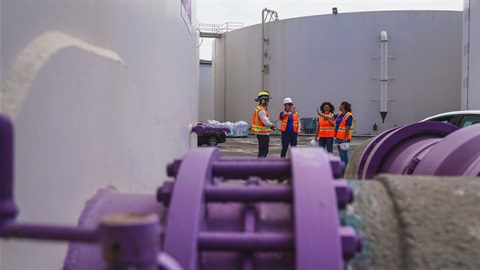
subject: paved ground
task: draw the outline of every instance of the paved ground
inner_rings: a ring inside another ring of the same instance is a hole
[[[258,145],[257,138],[253,135],[249,135],[248,137],[242,138],[227,138],[227,141],[218,145],[218,147],[222,153],[223,156],[242,157],[256,157],[258,153]],[[270,134],[270,144],[268,157],[280,157],[281,147],[281,140],[279,134]],[[364,141],[371,137],[354,137],[350,144],[349,156],[351,156],[357,146],[361,144]],[[300,135],[298,141],[298,147],[310,147],[310,142],[314,137],[314,135]],[[334,145],[334,154],[338,156],[338,153],[336,145]]]

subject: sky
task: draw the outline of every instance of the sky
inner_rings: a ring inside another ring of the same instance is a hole
[[[255,0],[197,0],[197,17],[200,24],[216,24],[221,25],[228,22],[237,22],[241,23],[245,26],[253,25],[262,23],[262,10],[265,8],[276,11],[280,20],[285,19],[326,14],[332,14],[332,7],[337,7],[339,13],[388,10],[452,10],[459,11],[463,10],[464,0],[398,0],[394,1],[386,0],[339,0],[335,1],[313,0],[271,0],[267,1]],[[214,39],[206,38],[200,38],[199,43],[200,59],[211,60],[211,45]]]

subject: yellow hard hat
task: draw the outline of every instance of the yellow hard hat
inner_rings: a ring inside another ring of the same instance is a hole
[[[263,99],[264,99],[268,100],[272,98],[269,97],[269,93],[264,91],[262,91],[258,93],[257,97],[258,98],[254,100],[257,102],[258,102]]]

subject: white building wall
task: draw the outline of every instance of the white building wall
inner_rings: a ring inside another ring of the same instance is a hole
[[[215,98],[214,90],[212,86],[212,66],[211,61],[200,60],[199,78],[200,82],[199,95],[199,121],[206,123],[208,119],[215,119],[215,101],[214,96]]]
[[[385,11],[324,15],[283,20],[266,23],[266,37],[270,40],[266,47],[270,69],[265,81],[265,88],[273,97],[269,110],[274,120],[282,109],[282,99],[288,96],[294,100],[301,117],[316,117],[316,108],[324,101],[330,101],[337,107],[344,100],[351,102],[356,121],[355,134],[374,134],[390,128],[410,123],[440,112],[460,109],[460,96],[462,40],[462,12],[450,11]],[[226,106],[225,121],[250,120],[255,104],[253,100],[262,88],[262,51],[261,24],[229,32],[215,42],[217,47],[225,46],[224,50],[216,49],[213,61],[217,58],[225,61],[224,84],[218,84],[222,71],[216,70],[216,92],[226,92]],[[388,73],[391,78],[388,83],[388,113],[383,124],[380,113],[380,34],[384,30],[388,36],[388,54],[394,57],[388,60]],[[372,130],[375,123],[378,127],[377,132]]]
[[[474,0],[465,0],[464,3],[463,28],[463,54],[462,77],[462,109],[469,109],[471,110],[480,109],[480,28],[480,1]]]
[[[216,39],[212,47],[212,59],[213,89],[215,97],[215,120],[225,122],[226,116],[226,95],[225,91],[226,87],[226,76],[227,72],[226,65],[226,54],[225,37],[220,39]]]
[[[122,192],[147,193],[153,195],[166,176],[166,164],[184,155],[190,147],[196,147],[196,137],[189,134],[190,125],[196,123],[198,118],[198,40],[195,1],[192,1],[192,24],[186,24],[181,15],[181,1],[1,1],[1,112],[10,116],[15,124],[15,200],[20,210],[18,222],[58,224],[75,226],[86,201],[94,195],[98,189],[113,186]],[[0,269],[61,269],[67,244],[24,240],[1,240]]]

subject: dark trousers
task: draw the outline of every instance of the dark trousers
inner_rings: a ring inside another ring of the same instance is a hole
[[[320,147],[325,149],[325,145],[328,153],[333,153],[333,145],[334,139],[333,137],[327,138],[320,138],[322,137],[318,138],[319,145]]]
[[[281,157],[286,157],[286,155],[288,148],[289,145],[293,146],[297,146],[297,142],[298,134],[296,133],[288,132],[290,133],[284,132],[281,133],[282,148],[281,153]]]
[[[259,144],[258,152],[258,156],[259,158],[263,157],[267,157],[269,149],[270,136],[268,135],[258,135],[257,133],[258,146]]]

